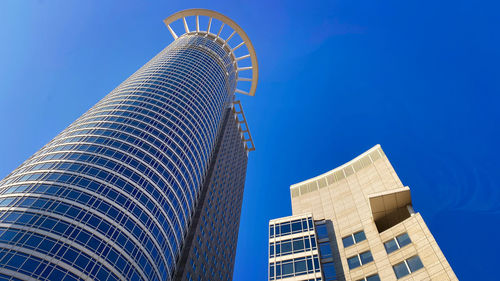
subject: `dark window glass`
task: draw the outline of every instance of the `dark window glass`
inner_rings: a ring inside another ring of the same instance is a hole
[[[303,231],[302,230],[301,222],[299,221],[297,222],[293,222],[292,225],[292,232],[294,233],[299,232]]]
[[[297,240],[293,241],[293,251],[296,252],[302,251],[304,248],[304,241],[301,237],[300,240]]]
[[[329,242],[325,242],[327,243],[320,243],[319,246],[320,250],[321,258],[324,259],[332,257],[332,253],[331,248]]]
[[[380,281],[380,279],[378,275],[379,274],[375,274],[375,275],[368,276],[366,277],[366,281]]]
[[[281,227],[280,231],[281,230],[280,232],[282,236],[287,234],[290,233],[290,224],[288,223],[283,223],[285,224],[281,224],[280,229]]]
[[[407,260],[408,266],[410,268],[411,272],[414,272],[424,267],[419,257],[417,256],[413,256],[415,257],[412,257]]]
[[[274,226],[270,226],[270,236],[273,237],[274,235]]]
[[[395,251],[398,250],[398,247],[394,239],[390,240],[384,243],[385,248],[387,253],[390,253]]]
[[[360,266],[361,265],[359,260],[358,257],[359,256],[355,256],[347,259],[349,268],[350,269],[356,268]]]
[[[366,239],[366,237],[364,231],[359,231],[361,232],[358,232],[354,234],[355,242],[358,243]]]
[[[316,248],[316,241],[315,237],[311,236],[311,246],[312,248]]]
[[[270,245],[270,255],[273,256],[274,256],[274,245]]]
[[[409,274],[409,272],[407,268],[405,263],[403,262],[400,263],[393,266],[393,267],[395,274],[398,279],[403,277]]]
[[[348,236],[343,238],[342,241],[343,239],[343,244],[344,248],[346,248],[354,244],[354,241],[352,236],[350,235]]]
[[[269,273],[270,277],[274,277],[274,265],[272,265],[271,264]]]
[[[292,248],[291,241],[289,240],[286,241],[281,243],[281,253],[284,254],[288,253],[292,251]]]
[[[372,255],[370,251],[366,251],[368,252],[364,252],[360,254],[361,263],[363,264],[363,265],[372,261],[373,261],[373,259]]]
[[[396,238],[399,244],[400,248],[401,248],[411,243],[411,241],[407,233],[405,233],[397,237]]]
[[[295,273],[297,274],[303,272],[301,273],[306,273],[307,270],[306,265],[306,261],[304,260],[298,260],[300,261],[295,261]]]
[[[287,262],[289,263],[283,263],[282,266],[282,275],[292,274],[293,272],[293,263],[291,262]]]
[[[321,224],[316,226],[316,230],[318,235],[318,239],[320,240],[326,238],[328,238],[328,234],[327,229],[325,224]]]
[[[325,281],[331,281],[336,280],[336,270],[335,272],[334,264],[331,262],[321,265],[323,266],[323,274],[324,272]]]

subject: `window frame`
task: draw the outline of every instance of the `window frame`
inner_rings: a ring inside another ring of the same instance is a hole
[[[425,267],[423,264],[423,263],[418,255],[414,255],[414,256],[409,257],[398,263],[394,265],[392,265],[394,273],[395,273],[397,279],[400,279],[412,274],[415,272],[416,272]],[[397,266],[402,265],[400,264],[404,264],[408,272],[408,274],[398,277],[394,268]],[[417,258],[421,266],[421,267],[417,269],[412,271],[407,261],[414,258]]]
[[[342,237],[342,243],[344,248],[347,248],[351,246],[362,242],[366,240],[367,240],[366,235],[366,233],[364,233],[364,229],[357,231],[346,236]],[[344,239],[348,239],[350,236],[351,240],[352,238],[353,244],[347,245],[346,247],[344,240]],[[355,234],[360,234],[358,233],[363,233],[363,235],[364,239],[358,241],[356,238]]]
[[[407,232],[405,232],[392,238],[383,243],[387,254],[390,254],[399,250],[413,243],[410,237]],[[409,243],[405,244],[406,245],[401,246],[399,240],[396,238],[403,236],[405,235],[408,237]],[[391,242],[395,242],[397,249],[393,250],[389,252],[388,248],[387,248],[386,244]]]
[[[361,253],[357,253],[357,254],[348,258],[347,259],[349,270],[351,270],[362,266],[369,263],[374,262],[373,256],[370,250],[368,250]],[[367,262],[363,263],[361,259],[361,254],[366,254],[364,253],[369,253],[371,257],[371,260]],[[349,260],[356,257],[357,257],[358,263],[359,261],[359,266],[353,267],[351,268],[349,264]]]

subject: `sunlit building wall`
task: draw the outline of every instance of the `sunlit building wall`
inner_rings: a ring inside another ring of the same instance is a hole
[[[333,170],[308,180],[290,186],[293,215],[310,214],[316,229],[322,276],[322,280],[351,280],[356,281],[397,280],[458,280],[453,271],[419,213],[414,211],[409,187],[403,185],[380,146],[377,145],[351,161]],[[288,267],[279,273],[286,278],[276,278],[276,267],[272,272],[273,257],[270,257],[269,280],[313,280],[309,277],[285,275],[292,271],[297,271],[295,267]],[[270,222],[270,234],[274,231]]]

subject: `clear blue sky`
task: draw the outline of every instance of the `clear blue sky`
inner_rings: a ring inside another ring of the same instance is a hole
[[[260,70],[260,81],[255,97],[241,97],[257,150],[250,155],[234,276],[235,280],[265,280],[267,272],[267,224],[269,219],[291,214],[288,186],[334,168],[379,143],[385,151],[403,182],[411,188],[415,210],[422,214],[448,260],[461,280],[497,280],[500,225],[500,125],[500,26],[498,1],[402,1],[398,0],[380,1],[135,1],[2,1],[0,9],[0,178],[5,176],[173,40],[161,20],[178,10],[197,7],[214,9],[230,17],[246,30],[257,51]]]

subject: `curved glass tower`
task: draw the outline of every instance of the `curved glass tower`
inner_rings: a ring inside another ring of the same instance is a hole
[[[233,224],[238,225],[248,152],[254,148],[247,126],[240,107],[234,105],[234,92],[254,95],[257,79],[257,65],[253,47],[241,28],[224,16],[208,10],[191,9],[173,15],[164,21],[176,40],[162,51],[46,145],[0,182],[0,280],[167,280],[187,278],[185,274],[197,274],[192,270],[185,270],[186,261],[196,245],[194,237],[203,216],[216,220],[224,214],[203,209],[217,183],[219,172],[227,177],[237,175],[236,180],[224,182],[222,186],[238,193],[235,207],[226,207],[234,215]],[[230,28],[240,36],[249,54],[237,58],[228,40],[210,30],[214,18]],[[169,24],[180,19],[184,22],[185,32],[179,36]],[[237,89],[239,81],[247,81],[251,83],[249,93]],[[196,19],[196,31],[190,31],[186,19],[190,16]],[[231,152],[225,158],[240,159],[235,162],[220,161],[220,151]],[[199,23],[201,17],[208,18],[208,29],[200,32]],[[231,270],[222,279],[231,278],[233,261],[227,265]],[[250,78],[241,77],[244,70],[253,74]],[[240,62],[248,59],[250,66],[241,67]],[[235,247],[237,236],[227,238]],[[213,240],[213,237],[202,237],[197,240]],[[233,172],[226,167],[239,166]],[[221,227],[229,223],[221,221]],[[216,178],[213,171],[219,171]]]

